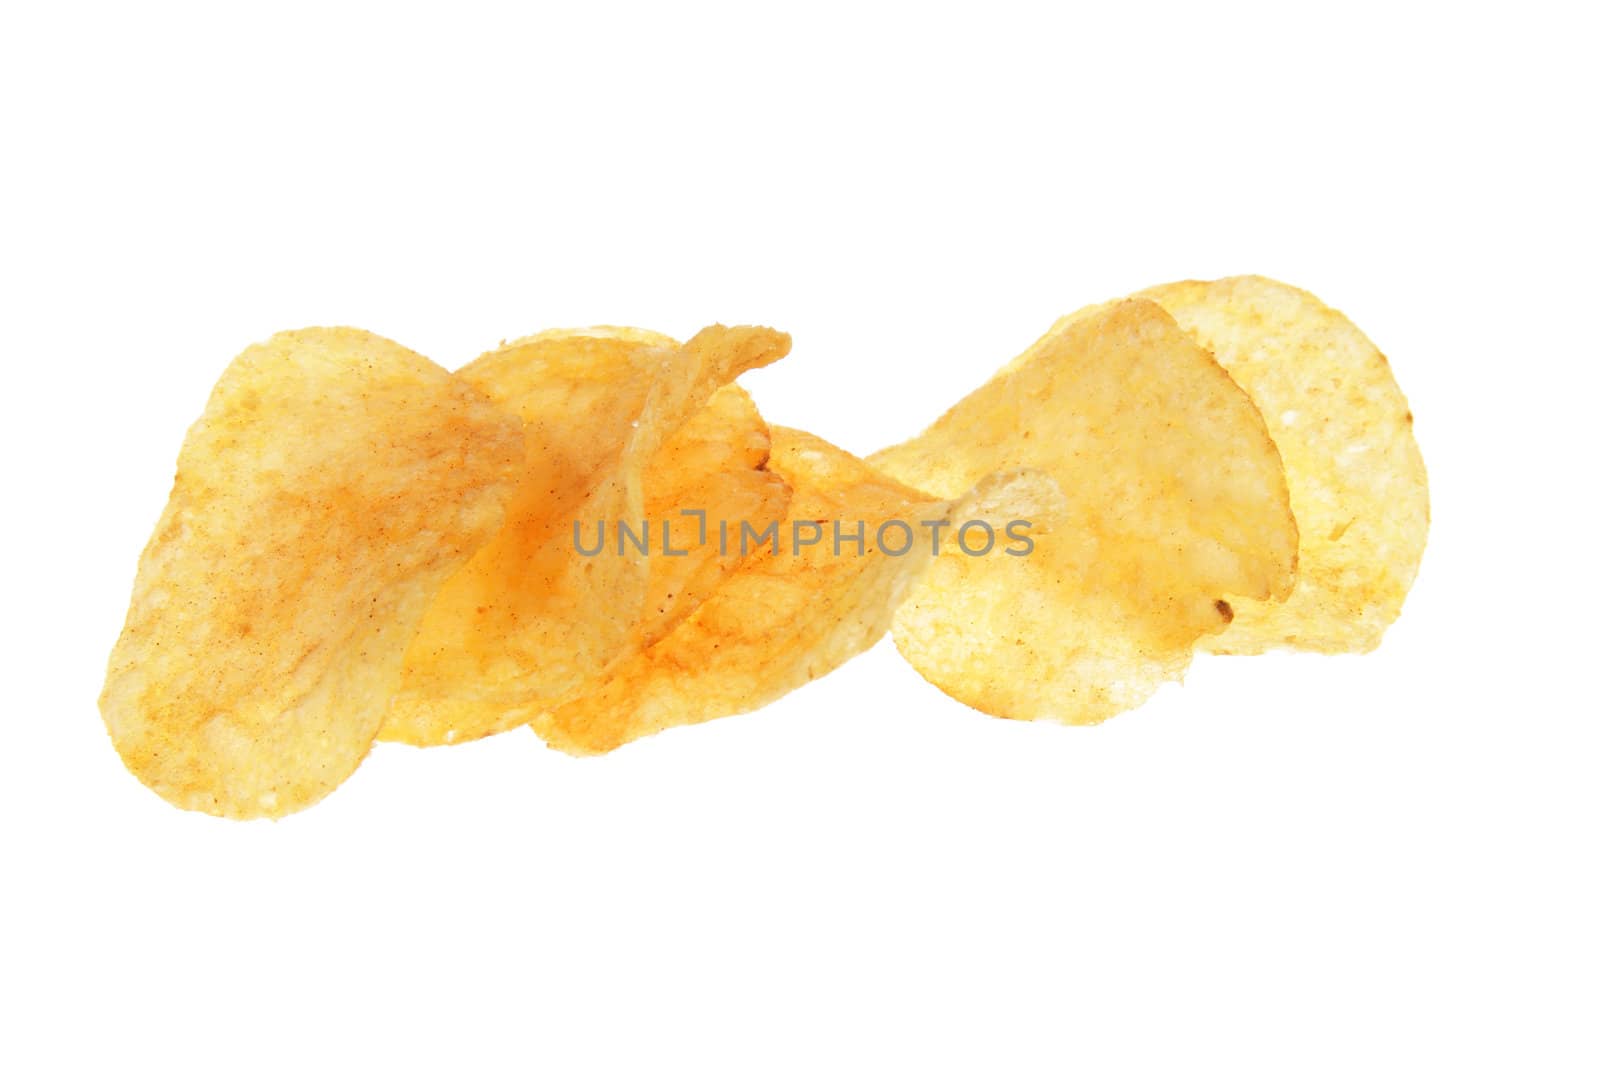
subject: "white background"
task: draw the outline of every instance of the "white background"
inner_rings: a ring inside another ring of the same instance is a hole
[[[1593,1063],[1600,1057],[1593,507],[1597,266],[1594,31],[1581,10],[1277,6],[1005,10],[981,5],[526,11],[168,7],[7,6],[0,28],[0,257],[6,415],[1,1058],[9,1062],[1080,1063]],[[314,324],[360,324],[455,366],[506,338],[548,327],[623,322],[686,335],[710,321],[767,323],[793,332],[793,356],[747,381],[768,415],[864,452],[915,432],[1066,312],[1155,282],[1260,271],[1308,288],[1349,313],[1387,352],[1412,404],[1434,491],[1432,542],[1405,615],[1370,657],[1205,660],[1145,706],[1095,730],[993,721],[933,691],[885,644],[773,708],[578,761],[547,751],[528,730],[446,751],[382,746],[334,797],[279,824],[234,824],[171,809],[122,770],[94,706],[141,548],[166,496],[180,439],[233,354],[278,329]]]

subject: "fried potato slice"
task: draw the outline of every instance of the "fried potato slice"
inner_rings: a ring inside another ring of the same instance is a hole
[[[241,353],[225,371],[180,452],[172,495],[140,562],[126,625],[113,651],[99,706],[123,762],[142,782],[179,807],[235,818],[280,817],[315,803],[351,774],[366,755],[400,681],[403,654],[440,584],[499,529],[523,458],[520,420],[499,410],[467,382],[392,342],[354,329],[310,329],[280,334]]]
[[[932,557],[930,522],[946,521],[979,498],[953,502],[936,499],[887,478],[857,458],[810,434],[773,426],[770,466],[793,488],[787,516],[777,527],[776,545],[748,543],[741,564],[690,616],[642,653],[622,662],[604,683],[570,702],[537,715],[531,724],[551,746],[575,754],[597,754],[674,726],[696,723],[753,710],[830,671],[877,642],[886,631],[896,606]],[[997,493],[1028,476],[1008,474],[985,485],[980,493]],[[793,538],[795,521],[819,524],[821,540],[799,546],[818,532],[809,527],[800,539]],[[888,528],[888,554],[876,545],[876,531],[897,520],[907,528]],[[860,552],[848,538],[858,531],[864,534]],[[732,550],[739,549],[738,530],[731,532]],[[834,521],[841,535],[836,545]]]
[[[525,471],[500,534],[444,585],[406,656],[404,683],[379,737],[422,745],[462,742],[522,725],[538,707],[565,698],[591,682],[636,645],[635,636],[648,609],[649,559],[643,553],[577,552],[577,537],[622,523],[637,531],[645,518],[644,472],[667,441],[706,404],[714,391],[743,372],[786,355],[788,336],[765,328],[713,326],[681,345],[645,331],[614,329],[549,332],[507,345],[456,372],[527,423]]]
[[[994,471],[1030,467],[1050,475],[1063,493],[1065,506],[1042,514],[1028,556],[942,555],[899,611],[893,625],[897,648],[922,675],[959,700],[996,716],[1092,724],[1136,705],[1164,681],[1180,677],[1199,638],[1227,627],[1236,598],[1282,599],[1293,585],[1297,539],[1281,462],[1259,414],[1215,360],[1154,303],[1129,299],[1067,316],[1030,349],[914,439],[874,455],[869,461],[888,474],[930,493],[949,496]]]
[[[1427,475],[1412,427],[1412,415],[1384,355],[1344,316],[1306,292],[1266,278],[1247,276],[1208,282],[1183,282],[1155,287],[1138,295],[1159,303],[1226,368],[1260,410],[1284,460],[1291,502],[1300,530],[1300,570],[1296,587],[1285,603],[1240,603],[1234,622],[1225,632],[1207,637],[1200,647],[1217,653],[1254,654],[1279,646],[1327,653],[1366,652],[1377,647],[1387,626],[1396,619],[1419,567],[1430,523]]]
[[[640,649],[655,642],[712,593],[741,562],[738,553],[721,551],[718,533],[724,522],[736,529],[744,521],[759,530],[786,515],[792,490],[770,465],[770,432],[749,394],[735,383],[725,386],[662,446],[645,471],[645,538],[650,550],[645,614],[635,634]]]

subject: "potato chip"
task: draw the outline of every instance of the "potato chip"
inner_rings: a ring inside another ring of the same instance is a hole
[[[600,753],[673,726],[696,723],[753,710],[826,673],[875,644],[885,632],[896,605],[932,557],[929,544],[938,524],[1027,478],[1014,474],[991,480],[975,497],[956,503],[931,498],[881,475],[857,458],[810,434],[773,426],[771,466],[793,489],[786,520],[771,527],[772,539],[754,544],[767,529],[731,530],[729,551],[742,552],[742,564],[684,621],[636,657],[623,661],[604,683],[571,702],[537,715],[531,724],[552,747],[578,754]]]
[[[1184,282],[1156,287],[1139,294],[1162,305],[1187,331],[1210,350],[1260,409],[1284,461],[1291,501],[1300,531],[1300,571],[1294,592],[1282,604],[1242,603],[1229,630],[1207,638],[1200,647],[1218,653],[1253,654],[1279,646],[1329,653],[1371,651],[1398,615],[1419,567],[1429,527],[1428,479],[1412,428],[1412,416],[1384,355],[1344,316],[1310,294],[1266,278],[1246,276],[1211,282]]]
[[[684,344],[644,330],[556,330],[504,345],[452,375],[412,352],[357,329],[313,329],[280,334],[235,359],[184,443],[170,501],[141,560],[126,625],[112,655],[100,709],[128,768],[172,804],[229,817],[279,817],[317,802],[354,771],[376,738],[426,745],[462,742],[528,723],[555,749],[596,754],[669,728],[751,711],[832,670],[892,631],[899,651],[923,676],[954,697],[995,716],[1093,724],[1136,705],[1184,672],[1196,648],[1238,654],[1285,646],[1326,652],[1369,651],[1399,613],[1427,540],[1429,491],[1408,408],[1382,354],[1347,320],[1306,293],[1260,277],[1167,285],[1071,314],[916,438],[862,460],[802,431],[768,427],[736,376],[786,355],[788,336],[759,327],[709,327]]]
[[[639,531],[645,518],[644,472],[665,443],[703,407],[716,389],[742,372],[778,359],[788,351],[788,336],[758,327],[708,327],[683,346],[644,331],[610,329],[545,333],[500,348],[457,372],[528,425],[525,471],[502,532],[443,587],[406,657],[404,685],[379,736],[424,745],[466,741],[524,724],[537,708],[572,695],[633,649],[648,607],[649,558],[641,553],[579,552],[578,538],[622,524]]]
[[[1055,479],[1065,504],[1040,516],[1027,556],[943,554],[898,612],[894,625],[896,646],[922,675],[959,700],[997,716],[1091,724],[1138,704],[1164,681],[1182,676],[1197,638],[1226,628],[1238,598],[1283,598],[1293,584],[1297,540],[1281,463],[1260,416],[1241,389],[1164,311],[1149,301],[1131,300],[1086,310],[1063,320],[1021,357],[955,406],[919,437],[871,457],[874,466],[924,491],[948,497],[993,471],[1033,467]]]
[[[126,625],[112,655],[100,706],[109,732],[126,765],[144,783],[176,806],[235,818],[280,817],[313,804],[349,776],[367,753],[400,682],[402,656],[439,585],[498,529],[521,466],[522,426],[465,382],[397,344],[354,329],[311,329],[281,334],[244,352],[226,370],[181,449],[172,496],[141,559]]]
[[[640,649],[660,638],[716,589],[741,560],[737,553],[721,551],[717,534],[724,523],[750,522],[757,530],[783,518],[789,508],[790,486],[769,465],[771,440],[768,428],[748,393],[734,383],[721,388],[655,455],[645,473],[645,527],[641,533],[650,553],[644,616],[635,634]]]

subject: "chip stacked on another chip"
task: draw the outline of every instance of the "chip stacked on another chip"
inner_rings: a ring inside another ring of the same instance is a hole
[[[396,344],[351,328],[295,330],[248,349],[229,366],[183,446],[171,499],[141,560],[126,625],[112,655],[100,708],[115,746],[134,775],[174,805],[233,818],[279,817],[315,803],[353,773],[376,739],[446,745],[529,724],[555,749],[596,754],[671,727],[751,711],[835,668],[893,631],[896,646],[922,675],[959,700],[996,716],[1090,724],[1129,709],[1184,671],[1195,650],[1240,654],[1285,647],[1324,652],[1370,651],[1397,616],[1417,570],[1428,530],[1427,482],[1406,403],[1382,354],[1345,318],[1302,291],[1261,277],[1166,285],[1070,315],[916,438],[861,460],[806,432],[768,426],[735,378],[787,354],[788,336],[762,327],[709,327],[686,343],[634,328],[551,331],[503,346],[452,374]]]

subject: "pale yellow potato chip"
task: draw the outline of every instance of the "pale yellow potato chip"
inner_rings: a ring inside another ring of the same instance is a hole
[[[778,359],[788,351],[788,336],[763,328],[714,326],[681,345],[645,331],[609,329],[545,333],[505,346],[456,372],[528,425],[525,472],[501,532],[445,585],[424,619],[421,631],[406,655],[404,683],[379,736],[420,745],[462,742],[522,725],[540,707],[564,699],[598,679],[613,663],[633,650],[649,606],[649,557],[641,553],[579,552],[581,539],[601,529],[641,529],[645,516],[645,471],[662,448],[720,387],[742,372]]]
[[[1226,628],[1238,599],[1282,599],[1295,580],[1296,532],[1280,460],[1258,412],[1216,361],[1153,302],[1132,299],[1092,308],[1064,319],[1041,340],[916,438],[870,457],[878,469],[928,492],[949,497],[994,471],[1031,467],[1049,475],[1060,488],[1064,505],[1041,513],[1028,556],[943,554],[900,609],[894,623],[895,644],[918,671],[955,698],[996,716],[1094,723],[1142,702],[1161,682],[1181,677],[1198,639]]]
[[[351,774],[367,753],[400,683],[402,656],[440,584],[499,529],[523,460],[523,427],[465,381],[392,342],[350,328],[285,332],[242,353],[226,370],[181,449],[172,495],[141,560],[125,628],[112,653],[100,706],[108,730],[127,767],[144,783],[176,806],[234,818],[279,817],[315,803]]]
[[[773,426],[770,466],[793,487],[789,510],[773,541],[754,542],[767,529],[730,530],[729,550],[744,555],[741,565],[683,622],[638,655],[622,662],[604,683],[567,704],[540,712],[531,724],[551,746],[576,754],[600,753],[673,726],[697,723],[753,710],[826,673],[876,643],[886,630],[896,606],[932,558],[929,544],[937,526],[989,496],[1012,490],[1030,476],[1009,474],[989,481],[974,497],[958,502],[937,500],[887,478],[853,456],[808,433]]]
[[[1155,287],[1139,295],[1157,302],[1218,359],[1259,408],[1283,458],[1291,500],[1300,531],[1300,568],[1296,587],[1285,603],[1239,603],[1234,623],[1225,632],[1207,637],[1200,647],[1218,653],[1255,654],[1279,646],[1327,653],[1364,652],[1377,647],[1387,626],[1396,619],[1420,565],[1430,523],[1427,476],[1412,428],[1412,415],[1384,355],[1347,318],[1304,291],[1261,277],[1245,276],[1210,282],[1184,282]]]

